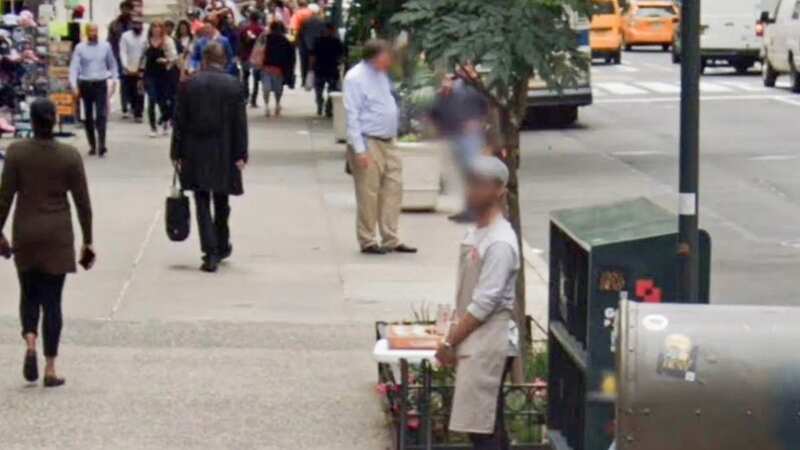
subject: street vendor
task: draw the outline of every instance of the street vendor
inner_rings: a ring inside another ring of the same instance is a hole
[[[520,266],[520,252],[516,233],[503,215],[509,176],[508,168],[496,157],[477,156],[468,169],[467,186],[467,208],[476,214],[476,226],[467,235],[461,245],[456,304],[456,321],[447,338],[439,347],[436,354],[437,360],[444,365],[456,367],[455,391],[449,427],[451,431],[467,433],[475,450],[505,450],[509,448],[509,441],[505,427],[502,388],[514,358],[518,353],[518,335],[513,316],[516,282]]]

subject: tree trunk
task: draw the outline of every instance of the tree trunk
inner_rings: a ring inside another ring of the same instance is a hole
[[[515,320],[519,329],[521,357],[517,359],[512,375],[515,382],[525,382],[525,362],[528,356],[529,329],[527,328],[525,266],[520,203],[518,170],[520,166],[520,120],[513,112],[506,110],[496,110],[495,115],[494,126],[494,139],[499,150],[498,155],[508,167],[510,176],[508,185],[507,206],[507,211],[510,222],[517,235],[520,252],[520,269],[517,281],[516,290]]]

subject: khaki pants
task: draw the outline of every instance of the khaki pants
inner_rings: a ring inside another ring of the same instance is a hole
[[[354,177],[357,206],[357,239],[362,249],[377,244],[376,235],[376,225],[379,226],[383,246],[387,248],[394,248],[401,244],[398,233],[399,221],[402,205],[402,163],[393,143],[367,138],[368,153],[372,161],[367,169],[362,169],[355,163],[355,154],[352,149],[348,150],[347,156]]]

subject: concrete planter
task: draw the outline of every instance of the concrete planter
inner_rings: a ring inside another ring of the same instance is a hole
[[[347,141],[346,120],[346,114],[344,106],[344,98],[342,93],[338,92],[333,92],[329,94],[333,105],[333,125],[336,141],[339,143],[344,143]]]
[[[432,211],[436,210],[441,189],[442,167],[442,153],[443,147],[441,143],[436,141],[426,141],[413,143],[397,142],[397,149],[401,157],[403,165],[403,211]]]

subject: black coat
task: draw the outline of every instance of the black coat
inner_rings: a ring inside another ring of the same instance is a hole
[[[245,98],[242,84],[235,78],[219,70],[210,69],[199,72],[181,87],[178,94],[175,117],[175,125],[172,138],[171,157],[173,161],[180,160],[182,165],[180,177],[183,189],[194,191],[207,191],[237,195],[243,194],[242,174],[235,164],[239,160],[248,161],[248,130]]]
[[[296,49],[282,33],[275,32],[268,34],[266,38],[264,66],[272,66],[281,68],[283,74],[284,84],[294,89],[294,70],[296,62],[295,57]]]

